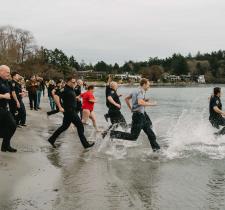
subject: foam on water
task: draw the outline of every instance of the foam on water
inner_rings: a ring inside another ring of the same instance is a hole
[[[168,148],[164,152],[169,159],[182,158],[197,154],[206,155],[210,158],[216,159],[220,159],[225,158],[225,136],[220,136],[218,137],[213,134],[218,130],[213,128],[206,117],[206,110],[199,111],[195,109],[189,110],[184,110],[175,123],[171,123],[171,127],[168,129],[167,136],[166,141],[167,139]]]

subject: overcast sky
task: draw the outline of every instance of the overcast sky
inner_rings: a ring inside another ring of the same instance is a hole
[[[111,63],[117,62],[121,64],[125,61],[132,60],[137,61],[146,60],[150,57],[166,57],[178,52],[185,55],[189,52],[196,54],[198,50],[202,52],[209,52],[220,49],[225,50],[225,0],[6,0],[0,0],[0,25],[11,25],[15,27],[26,29],[32,32],[38,45],[52,49],[57,48],[61,49],[68,55],[74,55],[79,62],[83,59],[88,63],[90,62],[94,63],[101,60]]]

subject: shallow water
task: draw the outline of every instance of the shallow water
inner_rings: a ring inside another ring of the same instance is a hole
[[[208,98],[212,91],[212,87],[205,87],[201,88],[154,88],[147,94],[150,98],[154,99],[158,102],[158,106],[146,109],[150,116],[154,125],[154,129],[157,134],[158,141],[162,148],[161,154],[157,157],[153,155],[148,141],[146,136],[142,133],[137,142],[117,141],[111,141],[108,136],[102,141],[100,134],[96,134],[90,126],[86,127],[86,134],[90,140],[96,141],[96,147],[88,152],[83,152],[80,148],[78,139],[70,141],[73,137],[73,132],[68,133],[58,140],[61,142],[61,147],[56,151],[49,153],[48,157],[56,167],[60,167],[62,171],[62,181],[59,194],[55,206],[56,209],[157,209],[225,209],[225,167],[224,163],[225,153],[225,137],[216,138],[213,134],[215,131],[208,122]],[[106,129],[107,125],[102,116],[106,111],[103,88],[97,88],[95,95],[98,101],[95,108],[100,126]],[[129,123],[131,119],[131,114],[123,103],[122,112]],[[125,95],[134,89],[132,88],[120,88],[119,92]]]
[[[7,209],[53,209],[62,210],[67,209],[98,210],[155,209],[225,209],[225,137],[216,137],[212,134],[217,130],[212,128],[208,121],[208,98],[212,91],[212,87],[203,87],[199,88],[153,88],[147,95],[158,102],[158,106],[145,109],[153,122],[155,132],[162,151],[158,156],[153,154],[146,136],[142,133],[136,142],[132,142],[116,140],[111,141],[108,136],[103,140],[100,134],[95,132],[91,125],[85,126],[85,133],[89,141],[96,141],[95,147],[88,151],[83,150],[76,132],[76,128],[71,127],[57,139],[58,149],[53,149],[46,143],[46,139],[61,123],[62,115],[58,114],[47,119],[43,116],[30,116],[29,122],[32,126],[31,132],[35,139],[43,142],[40,148],[36,143],[35,148],[31,143],[25,149],[22,144],[19,149],[21,154],[30,152],[34,155],[42,155],[38,167],[44,163],[47,168],[49,164],[53,167],[47,176],[49,181],[54,179],[54,173],[57,173],[57,179],[56,186],[44,190],[36,188],[35,194],[25,195],[20,193],[20,200],[23,200],[23,205],[14,205]],[[104,95],[104,88],[96,88],[96,97],[98,101],[95,108],[99,125],[103,129],[110,125],[104,119],[103,114],[107,112]],[[129,123],[131,120],[131,114],[122,99],[123,105],[122,112]],[[121,87],[118,91],[125,96],[135,88]],[[41,103],[44,109],[40,114],[44,115],[44,111],[48,109],[47,98]],[[45,185],[46,179],[45,174],[45,183],[40,177],[40,184]],[[35,124],[37,119],[42,120]],[[26,180],[22,183],[26,186]],[[24,200],[30,201],[25,204]],[[222,104],[225,101],[222,97]],[[52,199],[54,194],[56,198]]]

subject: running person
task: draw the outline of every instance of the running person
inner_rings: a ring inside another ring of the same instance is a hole
[[[94,86],[93,85],[89,85],[86,92],[80,94],[80,96],[82,99],[83,104],[82,105],[82,111],[83,109],[82,116],[82,123],[86,125],[89,118],[92,120],[93,125],[96,130],[96,131],[100,131],[99,130],[97,126],[96,117],[94,110],[94,105],[96,102],[96,100],[93,94],[94,90]]]
[[[145,99],[145,95],[146,91],[150,88],[150,84],[149,80],[143,78],[140,82],[140,88],[128,96],[125,99],[128,106],[131,111],[133,112],[131,129],[131,133],[129,133],[117,131],[112,130],[110,133],[110,137],[113,138],[128,140],[132,141],[136,141],[142,129],[147,135],[149,140],[149,141],[154,152],[160,149],[160,148],[156,140],[156,137],[154,133],[151,128],[152,127],[152,123],[149,117],[145,111],[145,107],[150,106],[155,106],[156,104],[157,103],[150,102]],[[130,100],[132,100],[132,105],[130,104]]]
[[[219,129],[219,126],[225,126],[225,119],[223,116],[225,116],[225,112],[222,111],[222,104],[220,99],[221,95],[221,88],[215,86],[213,96],[211,96],[209,106],[209,111],[210,117],[209,115],[209,120],[213,127]],[[225,127],[224,128],[217,133],[217,134],[222,135],[220,134],[224,135],[225,133]]]
[[[84,148],[88,148],[93,146],[95,144],[93,143],[89,143],[86,138],[84,134],[84,128],[82,123],[79,117],[76,112],[76,96],[74,90],[74,89],[76,85],[76,81],[74,77],[69,77],[65,86],[60,92],[58,96],[56,94],[55,96],[55,100],[60,112],[62,112],[64,116],[62,125],[58,128],[48,140],[51,145],[55,148],[56,147],[54,143],[59,135],[63,132],[68,129],[71,123],[72,123],[76,126],[79,138]],[[60,98],[62,101],[62,106],[61,103]]]

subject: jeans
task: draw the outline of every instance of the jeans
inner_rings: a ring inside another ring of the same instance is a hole
[[[37,108],[40,108],[40,103],[42,92],[43,91],[37,90]]]
[[[49,97],[50,106],[52,111],[55,110],[55,103],[53,98],[51,97]]]

